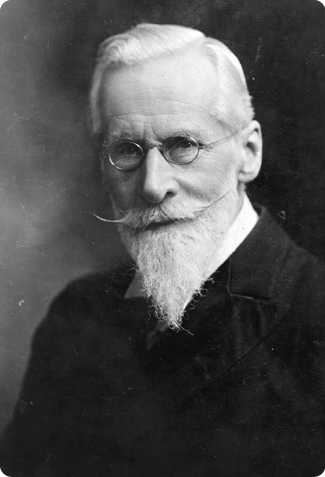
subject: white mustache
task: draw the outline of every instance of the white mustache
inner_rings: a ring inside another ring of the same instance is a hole
[[[122,224],[134,228],[145,228],[151,224],[192,220],[196,218],[205,210],[206,210],[224,198],[230,191],[229,189],[227,192],[214,201],[206,204],[199,203],[198,201],[192,201],[185,206],[173,205],[169,202],[158,206],[140,207],[129,209],[121,219],[108,219],[101,217],[94,213],[92,214],[99,220],[107,223]]]

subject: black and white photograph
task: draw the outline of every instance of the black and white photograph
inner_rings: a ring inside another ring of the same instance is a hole
[[[0,476],[15,477],[316,477],[325,475],[325,0],[9,0],[0,2],[0,438]]]

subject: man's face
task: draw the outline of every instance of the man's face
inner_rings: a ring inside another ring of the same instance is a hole
[[[144,149],[161,145],[167,138],[186,135],[195,138],[199,144],[208,144],[231,134],[210,113],[215,93],[218,89],[215,71],[210,61],[197,53],[189,51],[182,55],[152,61],[143,66],[126,67],[109,74],[103,81],[102,92],[103,132],[106,142],[111,143],[129,140],[139,143]],[[237,168],[238,160],[243,151],[240,145],[232,140],[226,140],[205,150],[200,150],[199,155],[193,163],[186,165],[176,165],[168,163],[157,149],[149,149],[144,162],[137,169],[130,171],[118,171],[106,160],[103,165],[105,181],[117,209],[124,212],[136,206],[159,205],[167,201],[177,205],[186,204],[189,199],[195,199],[205,205],[210,205],[225,195],[230,223],[236,214],[240,201],[237,191]]]
[[[203,146],[231,135],[209,112],[214,104],[214,91],[219,91],[214,69],[209,60],[190,50],[182,55],[149,62],[143,66],[127,67],[111,73],[104,78],[101,94],[104,138],[106,143],[111,144],[122,141],[131,141],[140,144],[143,149],[148,151],[142,164],[136,169],[129,171],[118,170],[107,160],[103,160],[104,180],[110,193],[117,218],[124,218],[124,225],[120,226],[121,236],[142,277],[144,293],[152,299],[158,317],[168,322],[174,328],[180,327],[185,306],[194,294],[199,292],[211,272],[211,263],[219,244],[238,212],[241,204],[241,194],[238,185],[243,161],[249,150],[242,140],[227,139],[214,146],[201,150],[194,162],[186,165],[179,165],[168,163],[157,148],[169,137],[190,136]]]

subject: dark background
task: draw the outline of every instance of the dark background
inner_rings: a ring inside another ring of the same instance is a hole
[[[106,37],[122,31],[142,21],[158,23],[176,23],[197,28],[227,44],[242,62],[256,110],[256,117],[262,124],[264,140],[264,164],[260,176],[250,188],[251,198],[267,205],[275,217],[295,240],[316,255],[325,258],[325,174],[324,165],[325,143],[324,135],[325,79],[325,7],[317,0],[87,0],[9,0],[0,9],[0,138],[1,144],[0,167],[0,310],[0,430],[7,421],[19,388],[28,357],[31,336],[54,295],[71,279],[88,271],[108,269],[123,259],[123,253],[114,226],[101,223],[92,216],[92,212],[104,213],[108,202],[102,193],[97,161],[87,132],[86,121],[87,94],[97,46]]]

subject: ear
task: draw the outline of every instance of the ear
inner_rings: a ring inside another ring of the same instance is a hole
[[[242,130],[241,135],[242,154],[238,170],[237,177],[239,183],[247,183],[256,178],[260,170],[262,159],[262,141],[261,126],[257,121],[253,120],[246,128]]]

